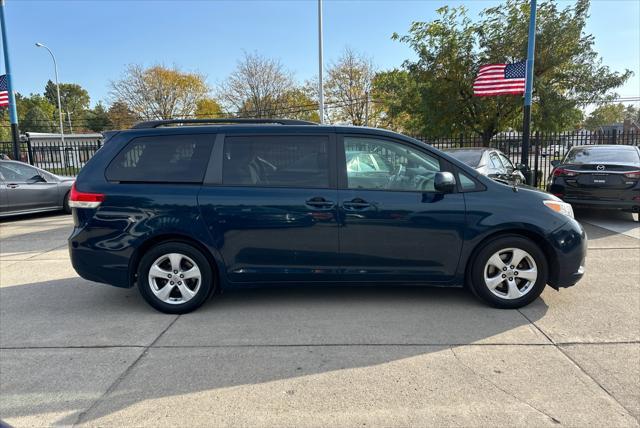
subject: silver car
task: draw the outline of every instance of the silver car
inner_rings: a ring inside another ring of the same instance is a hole
[[[482,174],[491,178],[509,182],[515,184],[521,184],[525,182],[525,178],[521,171],[522,165],[519,164],[514,166],[510,159],[499,150],[491,148],[453,148],[449,149],[443,149],[444,152],[472,167]]]
[[[75,179],[71,177],[59,176],[46,171],[21,162],[6,160],[0,160],[0,217],[12,215],[34,213],[47,211],[60,210],[70,213],[70,209],[68,203],[69,193]]]

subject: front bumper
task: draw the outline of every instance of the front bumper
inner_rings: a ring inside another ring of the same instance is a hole
[[[585,270],[585,264],[588,242],[586,233],[580,224],[576,221],[572,219],[548,235],[548,242],[550,243],[553,254],[553,258],[550,262],[552,268],[549,274],[548,284],[555,289],[573,286],[583,277]]]

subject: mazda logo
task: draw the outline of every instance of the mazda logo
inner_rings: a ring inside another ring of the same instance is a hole
[[[601,171],[605,170],[605,166],[603,165],[597,165],[596,169],[599,171]]]

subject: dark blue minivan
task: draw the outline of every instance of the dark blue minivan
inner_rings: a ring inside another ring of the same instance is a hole
[[[547,284],[555,288],[572,286],[583,276],[587,236],[568,205],[553,195],[528,187],[509,185],[478,174],[475,170],[424,143],[396,133],[371,128],[323,126],[298,120],[177,120],[146,122],[108,136],[103,146],[80,172],[70,196],[75,226],[68,243],[73,267],[83,278],[120,287],[138,287],[143,297],[156,309],[170,313],[186,313],[200,306],[215,291],[230,287],[295,284],[362,284],[466,286],[480,299],[498,308],[518,308],[535,300]]]

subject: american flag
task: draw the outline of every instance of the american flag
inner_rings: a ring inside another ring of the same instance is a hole
[[[481,66],[473,86],[475,96],[489,96],[511,94],[519,95],[524,93],[525,89],[526,61],[509,64],[494,64]]]
[[[1,75],[0,78],[0,107],[4,107],[8,106],[9,102],[8,90],[7,83],[6,75]]]

